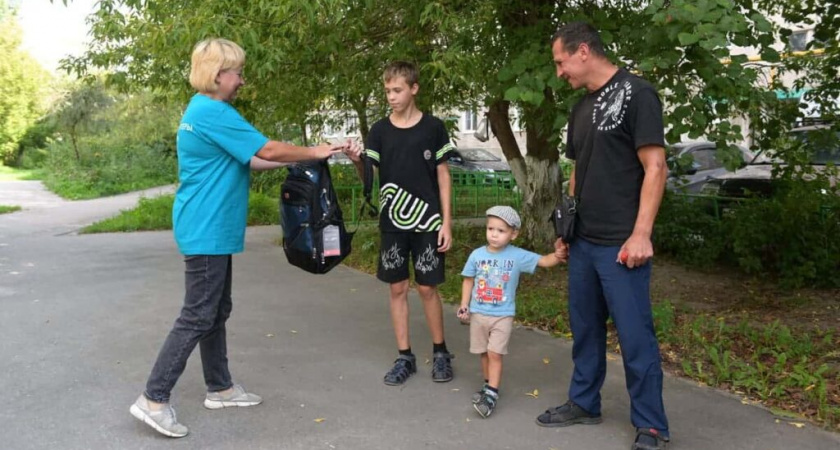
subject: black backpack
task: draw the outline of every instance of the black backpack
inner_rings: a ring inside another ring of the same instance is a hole
[[[281,188],[280,209],[281,223],[283,234],[283,248],[289,263],[311,273],[318,274],[327,273],[352,252],[351,244],[354,233],[347,232],[343,219],[343,215],[332,183],[329,166],[326,159],[295,164],[289,167],[288,175]],[[370,190],[366,181],[365,186],[365,196],[369,200]]]

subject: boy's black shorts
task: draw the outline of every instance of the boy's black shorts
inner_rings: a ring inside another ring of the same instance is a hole
[[[445,254],[437,251],[438,231],[421,233],[411,232],[387,232],[381,233],[381,242],[377,275],[379,280],[389,283],[395,283],[403,281],[409,278],[409,256],[414,266],[415,282],[420,285],[436,286],[444,282],[445,278],[444,266],[445,262]]]

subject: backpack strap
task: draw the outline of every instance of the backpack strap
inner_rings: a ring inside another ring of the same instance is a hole
[[[358,230],[358,224],[366,209],[370,218],[376,218],[378,211],[376,207],[372,202],[372,193],[374,178],[374,174],[373,159],[363,152],[361,156],[363,165],[363,200],[356,223],[356,227]]]

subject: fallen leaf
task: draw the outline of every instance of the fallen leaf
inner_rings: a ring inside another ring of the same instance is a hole
[[[790,425],[794,426],[798,428],[804,428],[805,426],[805,424],[804,423],[794,422],[790,422]]]
[[[544,364],[548,364],[550,363],[550,359],[546,357],[547,358],[543,358],[543,362]]]
[[[314,422],[319,423],[321,423],[325,421],[327,419],[323,418],[318,418],[314,419]]]
[[[813,384],[805,388],[805,390],[806,392],[811,390],[815,388],[815,385]]]
[[[618,359],[615,355],[611,354],[607,354],[607,359],[611,361],[614,361]]]
[[[458,388],[454,388],[450,390],[453,392],[458,392],[461,390]]]
[[[431,363],[431,362],[428,358],[426,359],[425,360],[425,364],[427,365]]]
[[[532,392],[526,392],[525,395],[530,396],[536,399],[539,395],[539,393],[538,389],[534,389],[534,391]]]

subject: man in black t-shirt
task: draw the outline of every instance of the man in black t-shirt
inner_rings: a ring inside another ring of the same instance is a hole
[[[655,90],[649,83],[615,66],[606,58],[598,32],[587,23],[577,22],[562,26],[552,38],[552,49],[558,77],[566,80],[574,89],[583,88],[588,92],[573,108],[568,127],[566,156],[576,162],[570,180],[570,195],[578,196],[576,237],[569,247],[569,303],[571,328],[574,337],[573,352],[574,371],[566,404],[548,410],[537,418],[538,425],[552,427],[576,424],[592,424],[601,422],[601,389],[606,373],[606,321],[611,316],[617,328],[631,402],[631,422],[638,429],[634,449],[663,449],[670,438],[662,397],[663,372],[651,311],[649,288],[653,250],[650,236],[662,196],[667,176],[661,103]],[[558,239],[557,246],[570,245]]]
[[[452,357],[445,344],[441,301],[437,286],[444,281],[445,252],[451,247],[451,183],[447,161],[455,151],[442,120],[419,111],[414,100],[419,89],[417,69],[412,63],[394,62],[387,67],[383,76],[385,92],[393,113],[372,125],[365,144],[367,156],[379,170],[380,192],[380,224],[381,242],[377,278],[390,284],[390,310],[399,354],[393,366],[383,378],[386,385],[402,385],[417,369],[416,359],[411,350],[409,335],[409,310],[408,306],[409,266],[413,261],[414,275],[433,342],[432,357],[432,379],[436,382],[447,382],[453,378]],[[359,149],[354,146],[348,155],[362,174]]]

